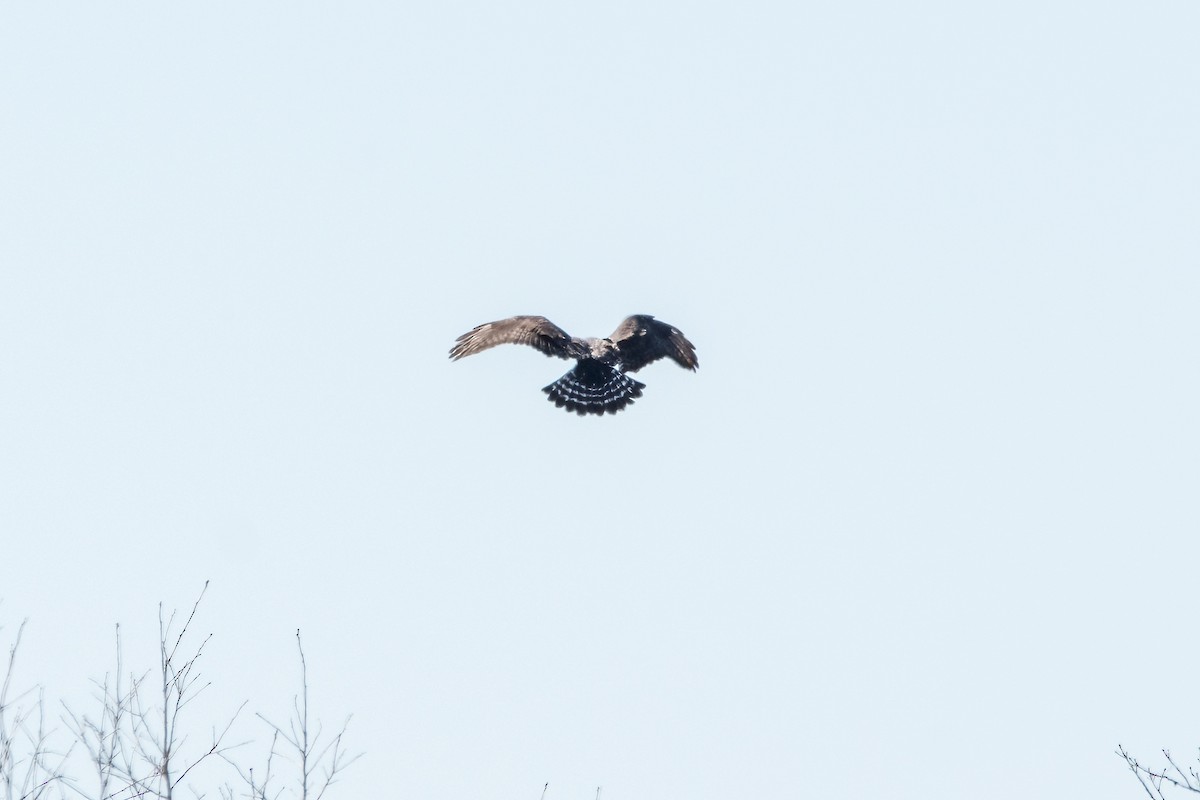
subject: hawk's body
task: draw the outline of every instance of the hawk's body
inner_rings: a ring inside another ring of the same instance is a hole
[[[616,413],[642,395],[645,385],[626,375],[666,356],[686,369],[696,370],[698,365],[694,347],[679,330],[648,315],[635,315],[627,318],[609,337],[601,339],[572,337],[543,316],[518,316],[482,325],[459,337],[450,354],[451,359],[456,360],[504,343],[527,344],[550,356],[576,360],[576,366],[557,381],[543,389],[557,406],[582,415]]]

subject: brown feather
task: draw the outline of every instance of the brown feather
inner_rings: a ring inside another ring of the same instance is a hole
[[[568,348],[571,338],[566,332],[542,316],[516,316],[502,320],[486,323],[459,337],[456,344],[450,351],[450,359],[457,360],[501,344],[509,343],[529,345],[550,356],[568,358]]]

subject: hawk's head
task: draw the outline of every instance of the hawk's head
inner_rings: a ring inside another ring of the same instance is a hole
[[[589,356],[603,363],[615,363],[619,358],[619,350],[612,340],[608,338],[589,338],[585,340],[589,348]]]

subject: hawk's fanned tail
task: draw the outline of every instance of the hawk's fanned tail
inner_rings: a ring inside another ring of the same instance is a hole
[[[580,415],[593,414],[615,413],[630,404],[641,395],[645,385],[612,367],[593,360],[582,360],[569,372],[543,390],[557,407],[563,407]]]

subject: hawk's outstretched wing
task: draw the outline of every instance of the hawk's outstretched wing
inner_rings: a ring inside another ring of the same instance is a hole
[[[623,371],[634,372],[664,357],[670,358],[682,367],[693,370],[697,369],[698,363],[694,347],[679,330],[648,315],[634,315],[625,319],[609,337],[620,351]]]
[[[459,337],[450,352],[451,359],[456,360],[504,343],[527,344],[550,356],[568,358],[568,348],[571,338],[566,332],[542,316],[516,316],[484,324]]]

